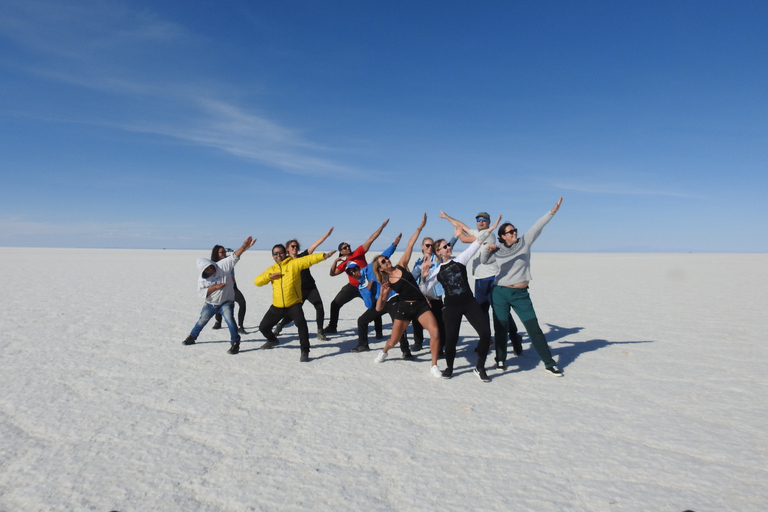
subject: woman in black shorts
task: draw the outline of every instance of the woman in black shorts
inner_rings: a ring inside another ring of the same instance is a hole
[[[432,359],[430,373],[437,378],[442,375],[437,365],[437,361],[439,346],[439,329],[435,318],[430,309],[428,301],[420,289],[408,267],[414,245],[426,223],[427,217],[426,212],[420,225],[410,239],[402,256],[395,267],[387,256],[380,255],[375,258],[373,265],[374,274],[382,287],[376,307],[379,311],[383,310],[391,290],[398,292],[400,299],[397,305],[397,310],[394,316],[391,335],[381,352],[377,355],[375,362],[381,363],[387,358],[389,350],[395,346],[411,321],[417,319],[430,334],[430,344]]]

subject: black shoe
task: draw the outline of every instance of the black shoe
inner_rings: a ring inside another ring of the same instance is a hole
[[[402,354],[402,358],[406,360],[413,360],[414,358],[413,354],[410,352],[403,352]]]
[[[522,336],[516,333],[515,334],[512,340],[513,351],[516,356],[520,356],[521,355],[523,351],[522,342]]]
[[[317,339],[321,341],[326,341],[327,339],[327,338],[322,330],[319,330],[317,333]]]
[[[229,354],[235,355],[239,353],[240,343],[241,342],[234,342],[231,347],[228,351]]]
[[[358,345],[350,350],[352,351],[350,352],[366,352],[370,350],[369,346],[367,344],[365,345],[360,344],[362,345]]]
[[[453,369],[451,368],[447,368],[442,371],[442,378],[446,379],[450,379],[452,377]]]
[[[222,327],[221,323],[218,322],[213,325],[212,329],[217,330],[222,328]]]
[[[193,337],[189,336],[181,343],[184,345],[192,345],[196,343],[196,341]]]
[[[491,380],[488,376],[486,372],[485,368],[484,368],[479,367],[474,369],[474,372],[479,378],[482,382],[490,382]]]
[[[560,370],[555,366],[551,366],[551,367],[544,368],[546,372],[556,377],[563,377],[563,372]]]
[[[301,351],[300,360],[300,362],[308,362],[309,360],[309,352],[307,351]]]
[[[238,333],[241,334],[246,335],[248,334],[244,327],[243,328],[242,326],[238,328]]]
[[[500,371],[505,371],[506,367],[504,361],[497,361],[496,364],[496,369]]]
[[[259,348],[264,349],[271,349],[277,346],[280,343],[277,341],[267,341]]]
[[[422,350],[423,348],[423,344],[421,343],[415,343],[410,347],[411,351],[415,351],[417,352]]]
[[[337,331],[337,327],[328,326],[324,328],[323,331],[326,334],[335,334],[339,331]]]

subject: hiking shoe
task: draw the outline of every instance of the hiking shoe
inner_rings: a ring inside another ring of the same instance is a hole
[[[241,334],[246,335],[248,334],[246,330],[242,326],[238,328],[238,333]]]
[[[482,382],[490,382],[491,380],[488,376],[486,372],[485,368],[479,367],[474,369],[474,372],[479,378]]]
[[[300,362],[308,362],[309,360],[309,352],[307,351],[301,351],[300,360]]]
[[[522,342],[522,336],[516,333],[515,334],[512,338],[512,341],[513,351],[516,356],[520,356],[521,355],[523,351]]]
[[[413,354],[410,352],[403,352],[402,354],[402,358],[406,360],[413,360],[414,358]]]
[[[387,359],[388,355],[388,354],[383,351],[381,351],[377,356],[374,361],[377,363],[382,363]]]
[[[282,328],[278,323],[273,329],[272,331],[275,336],[279,335],[281,332]]]
[[[181,343],[184,345],[192,345],[196,343],[196,341],[193,337],[189,336]]]
[[[563,377],[563,372],[560,370],[555,366],[551,366],[551,367],[544,368],[546,372],[556,377]]]
[[[217,330],[222,328],[222,326],[220,322],[217,322],[213,325],[212,329]]]
[[[318,331],[317,335],[317,339],[322,341],[326,341],[328,339],[322,331]]]
[[[234,342],[231,347],[228,351],[229,354],[235,355],[239,353],[240,343],[241,342]]]
[[[437,365],[433,365],[432,367],[431,365],[430,373],[433,377],[438,378],[442,377],[442,373]]]
[[[410,347],[411,351],[417,352],[422,350],[423,348],[423,344],[421,343],[415,343]]]
[[[362,345],[358,345],[350,350],[352,351],[350,352],[365,352],[370,350],[370,348],[368,345],[364,345],[360,344]]]
[[[277,341],[267,341],[259,348],[262,349],[271,349],[277,346],[280,343]]]
[[[452,377],[453,369],[451,368],[446,368],[446,369],[442,371],[440,376],[445,379],[451,379]]]
[[[337,327],[328,326],[322,331],[326,334],[335,334],[339,331],[337,331]]]
[[[496,364],[496,369],[502,371],[503,371],[506,369],[505,362],[503,361],[497,361]]]

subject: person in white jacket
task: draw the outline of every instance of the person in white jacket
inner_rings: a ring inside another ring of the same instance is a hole
[[[249,236],[237,250],[230,256],[216,262],[206,258],[198,258],[197,263],[199,273],[198,282],[198,295],[205,300],[200,316],[190,334],[182,343],[186,345],[195,344],[197,337],[208,322],[219,312],[224,318],[229,328],[231,340],[231,346],[227,353],[234,354],[239,353],[240,337],[233,313],[235,295],[234,284],[231,273],[243,253],[254,245],[256,239]]]

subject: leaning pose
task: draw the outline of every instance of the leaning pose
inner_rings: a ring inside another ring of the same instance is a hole
[[[269,349],[277,346],[279,342],[272,329],[280,320],[287,316],[295,323],[299,333],[301,353],[300,358],[301,363],[309,361],[309,351],[310,347],[307,324],[302,307],[300,276],[301,271],[330,257],[335,251],[322,254],[312,254],[296,259],[286,257],[286,249],[281,243],[272,247],[272,254],[275,264],[271,266],[261,274],[254,279],[255,286],[263,286],[271,282],[273,291],[272,296],[272,304],[265,314],[259,326],[259,330],[268,341],[260,348]]]
[[[323,341],[327,339],[323,331],[324,313],[324,309],[321,297],[315,281],[308,268],[301,271],[300,275],[301,285],[302,304],[308,300],[314,306],[316,313],[316,319],[317,339]],[[301,252],[299,241],[295,239],[290,240],[286,243],[287,253],[293,260],[313,253],[316,248],[328,238],[333,231],[333,226],[328,231],[328,232],[317,240],[308,248]],[[279,335],[283,327],[291,322],[290,317],[285,317],[274,327],[273,332],[275,335]]]
[[[199,319],[188,336],[182,343],[186,345],[194,344],[201,331],[215,314],[221,312],[228,326],[231,339],[231,346],[228,352],[233,355],[239,353],[240,338],[233,314],[235,293],[231,273],[243,253],[254,245],[256,240],[249,236],[237,250],[230,256],[216,262],[206,258],[199,258],[196,263],[200,273],[198,279],[198,295],[205,299],[205,303],[201,312]]]
[[[440,343],[439,338],[439,331],[435,317],[430,310],[429,303],[417,284],[408,267],[414,245],[421,231],[426,224],[427,216],[425,212],[420,225],[409,240],[403,255],[396,266],[393,266],[389,258],[383,255],[377,256],[374,261],[373,266],[374,273],[381,286],[381,291],[377,302],[376,309],[381,311],[385,308],[386,300],[391,290],[398,292],[400,298],[393,322],[391,335],[381,352],[377,355],[375,362],[381,363],[387,358],[389,350],[395,346],[411,321],[417,319],[423,327],[427,329],[430,334],[430,345],[432,358],[430,372],[434,377],[440,377],[441,373],[437,365],[438,352]]]
[[[562,203],[562,196],[553,208],[535,223],[525,234],[518,238],[516,228],[510,223],[505,223],[498,229],[500,245],[490,244],[481,256],[483,262],[496,262],[500,270],[495,279],[492,293],[493,303],[493,313],[496,320],[504,325],[512,307],[524,325],[535,350],[545,365],[546,372],[561,378],[563,374],[556,366],[544,335],[539,325],[528,290],[528,286],[531,279],[530,266],[531,246],[538,237],[546,224],[552,219]],[[496,336],[496,360],[498,369],[504,369],[507,355],[506,338]],[[507,329],[501,329],[502,336],[506,333]]]
[[[478,359],[474,372],[484,382],[490,382],[485,369],[485,364],[491,337],[489,316],[482,310],[471,289],[468,281],[466,265],[480,248],[485,238],[489,236],[501,220],[500,216],[493,227],[478,236],[464,252],[453,258],[451,245],[441,238],[434,243],[435,253],[441,260],[440,265],[425,277],[421,286],[423,291],[429,290],[439,282],[444,290],[444,304],[443,315],[446,333],[445,352],[446,367],[441,376],[447,379],[452,377],[457,345],[462,317],[466,317],[479,336],[477,355]],[[455,233],[459,235],[461,227],[455,225]],[[425,266],[424,273],[429,272],[429,268]]]

